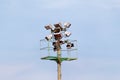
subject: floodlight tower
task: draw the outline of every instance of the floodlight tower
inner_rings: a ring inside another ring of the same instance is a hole
[[[45,25],[46,30],[50,30],[51,32],[51,34],[45,37],[45,40],[49,42],[51,42],[52,46],[52,50],[58,54],[55,56],[49,56],[51,55],[44,57],[40,58],[43,60],[51,60],[56,62],[57,64],[58,79],[59,80],[61,80],[61,63],[64,61],[70,61],[78,59],[76,58],[66,57],[62,57],[61,51],[63,51],[62,46],[63,44],[67,45],[64,47],[66,47],[66,51],[69,51],[67,52],[74,50],[78,50],[76,49],[71,49],[74,47],[74,43],[67,39],[68,40],[63,40],[63,38],[69,37],[71,34],[72,33],[67,31],[67,29],[72,25],[68,22],[64,23],[64,25],[63,27],[61,23],[54,24],[54,27],[50,24],[46,26]],[[41,48],[41,50],[44,49],[46,48]],[[49,47],[50,46],[46,47],[49,48]],[[76,41],[75,39],[74,41]]]

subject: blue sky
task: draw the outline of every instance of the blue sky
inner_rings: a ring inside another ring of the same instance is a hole
[[[98,80],[120,80],[120,0],[0,0],[0,80],[56,80],[57,78],[56,63],[53,62],[40,60],[41,55],[40,50],[40,44],[39,40],[45,37],[49,32],[44,29],[44,25],[51,23],[52,24],[60,22],[70,22],[72,25],[70,29],[72,33],[71,37],[69,38],[78,40],[78,46],[79,44],[78,51],[78,55],[79,59],[75,61],[71,62],[63,62],[62,69],[62,80]]]

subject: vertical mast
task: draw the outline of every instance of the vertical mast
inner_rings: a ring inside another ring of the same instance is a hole
[[[62,75],[61,70],[61,65],[62,61],[70,61],[78,59],[76,58],[72,58],[60,56],[63,54],[61,54],[62,46],[61,45],[65,44],[67,49],[72,50],[72,49],[74,46],[74,45],[71,41],[67,40],[62,40],[63,37],[65,37],[65,38],[70,36],[72,34],[69,32],[67,32],[67,30],[71,25],[71,24],[67,22],[66,24],[65,22],[63,27],[61,23],[54,24],[54,28],[51,24],[45,26],[46,30],[51,30],[51,34],[45,37],[45,38],[48,42],[51,41],[52,43],[53,51],[57,52],[57,56],[51,56],[50,54],[47,56],[40,59],[47,60],[51,60],[56,62],[57,64],[57,76],[58,80],[61,80]],[[49,49],[50,45],[48,43],[48,51],[51,50]],[[46,49],[46,47],[42,48],[45,49]]]
[[[57,59],[58,57],[57,66],[58,76],[58,80],[61,80],[61,74],[62,76],[61,71],[61,51],[59,49],[57,52]]]

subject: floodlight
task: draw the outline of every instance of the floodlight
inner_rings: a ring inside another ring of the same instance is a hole
[[[55,46],[56,44],[56,42],[53,42],[52,45]]]
[[[61,30],[61,28],[59,27],[54,27],[56,28],[52,31],[55,33],[59,33]]]
[[[72,25],[68,22],[66,22],[65,24],[64,22],[64,27],[67,28],[68,28]]]
[[[74,47],[74,45],[75,44],[71,43],[71,47]]]
[[[65,35],[67,37],[69,37],[71,34],[71,32],[67,32],[66,30]]]
[[[57,42],[53,42],[52,46],[53,45],[55,48],[57,46]]]
[[[48,40],[52,39],[52,34],[51,34],[47,36],[46,35],[45,39]]]
[[[56,51],[62,48],[59,46],[54,46],[53,50]]]
[[[56,27],[61,27],[62,29],[62,25],[59,21],[59,23],[53,25]]]
[[[62,48],[60,47],[62,46],[58,45],[58,42],[57,42],[53,42],[53,48],[54,46],[53,50],[56,51]]]
[[[66,47],[68,48],[66,49],[71,49],[71,47],[74,47],[74,44],[72,43],[67,43]]]
[[[62,35],[60,34],[54,34],[55,41],[56,40],[60,40],[62,37]]]
[[[47,30],[51,29],[52,31],[52,25],[50,24],[45,26],[46,30]]]
[[[63,44],[65,43],[62,41],[59,42],[61,46]]]
[[[53,50],[56,51],[57,51],[57,42],[53,42],[52,45],[54,46]]]
[[[57,29],[59,27],[62,31],[62,24],[60,23],[54,24],[54,25]]]
[[[57,51],[57,48],[55,47],[52,49],[55,51]]]

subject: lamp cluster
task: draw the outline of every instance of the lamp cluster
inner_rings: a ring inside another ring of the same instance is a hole
[[[74,44],[72,43],[68,40],[63,40],[65,41],[61,40],[64,36],[65,38],[70,36],[71,34],[71,32],[68,32],[67,29],[70,28],[71,24],[69,22],[65,22],[67,23],[64,23],[63,27],[61,23],[54,24],[54,28],[51,24],[45,26],[46,31],[47,30],[50,30],[51,32],[52,33],[44,38],[48,41],[53,40],[52,45],[54,46],[53,50],[56,51],[61,49],[61,45],[66,43],[67,45],[66,44],[67,49],[72,49],[70,48],[74,47]]]

